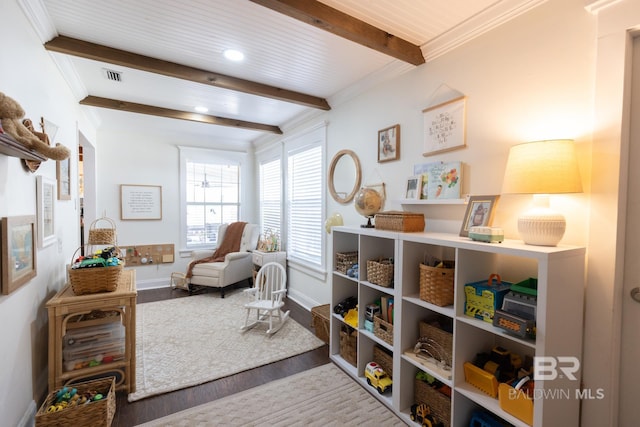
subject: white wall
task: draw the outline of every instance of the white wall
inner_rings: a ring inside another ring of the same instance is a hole
[[[242,221],[256,222],[254,195],[254,173],[253,150],[249,144],[232,141],[220,141],[212,140],[205,135],[158,132],[152,126],[142,128],[102,128],[98,134],[99,143],[97,149],[98,190],[97,213],[99,218],[105,215],[116,222],[118,244],[125,246],[161,244],[175,244],[175,262],[135,267],[138,289],[162,286],[168,286],[171,272],[185,272],[190,259],[186,253],[185,258],[180,258],[180,237],[179,146],[187,146],[229,150],[247,153],[247,162],[241,165],[242,199]],[[147,185],[160,185],[162,189],[162,220],[136,221],[120,219],[120,184]],[[129,113],[120,113],[124,120]]]
[[[0,14],[3,18],[0,28],[0,38],[4,41],[0,72],[0,91],[18,101],[26,112],[26,116],[38,123],[41,116],[60,127],[54,142],[60,142],[72,150],[72,200],[55,202],[55,231],[58,242],[37,251],[37,277],[8,296],[0,296],[0,344],[3,362],[0,366],[0,425],[17,425],[25,414],[34,413],[36,404],[47,390],[47,348],[48,324],[45,304],[65,282],[65,267],[79,243],[79,216],[77,200],[77,180],[73,175],[77,169],[76,145],[78,128],[90,137],[96,133],[83,117],[65,82],[15,1],[3,1],[0,6]],[[26,172],[19,159],[0,155],[0,217],[36,214],[36,176],[40,175],[56,179],[56,162],[45,161],[35,173]]]

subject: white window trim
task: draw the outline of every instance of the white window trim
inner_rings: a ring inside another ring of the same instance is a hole
[[[180,177],[179,181],[180,189],[180,256],[183,257],[190,253],[195,249],[187,248],[186,235],[186,161],[191,158],[205,162],[218,163],[226,161],[236,163],[240,166],[240,201],[239,218],[244,218],[247,211],[246,207],[248,202],[247,197],[249,193],[248,186],[250,182],[248,155],[246,152],[222,150],[183,146],[177,146],[179,150],[179,159],[180,163],[179,168]]]

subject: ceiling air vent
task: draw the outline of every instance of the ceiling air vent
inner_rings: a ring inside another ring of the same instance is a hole
[[[122,80],[122,74],[119,72],[112,70],[107,69],[103,69],[106,78],[111,81],[117,82],[121,82]]]

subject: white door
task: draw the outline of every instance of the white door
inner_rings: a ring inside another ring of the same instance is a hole
[[[640,37],[636,37],[633,43],[632,84],[628,192],[624,278],[622,308],[621,367],[620,377],[619,424],[622,427],[638,425],[640,418],[640,371],[640,242]],[[630,294],[637,291],[637,302]]]

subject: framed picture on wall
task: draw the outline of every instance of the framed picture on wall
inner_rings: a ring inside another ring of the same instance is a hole
[[[58,200],[71,200],[71,177],[70,158],[61,161],[57,161],[56,167],[57,187],[58,188],[57,195]]]
[[[123,184],[120,186],[121,206],[121,220],[162,220],[162,187],[158,185],[133,185]]]
[[[395,125],[378,131],[378,163],[380,163],[400,159],[400,124]]]
[[[415,175],[417,176],[412,176],[407,179],[405,190],[405,199],[416,200],[420,199],[421,191],[421,185],[422,179],[421,175]]]
[[[459,236],[468,237],[469,228],[475,226],[491,226],[497,203],[499,199],[500,195],[493,195],[489,196],[470,196],[468,202],[463,222]]]
[[[2,295],[7,295],[14,291],[29,281],[37,275],[36,248],[36,218],[32,215],[20,216],[2,218],[0,226],[1,268]]]
[[[36,181],[37,213],[38,247],[42,248],[56,242],[55,229],[55,211],[56,189],[56,181],[43,176],[37,176]]]
[[[424,143],[423,156],[427,156],[466,147],[466,126],[465,119],[466,97],[462,96],[434,106],[423,109],[424,123]]]

